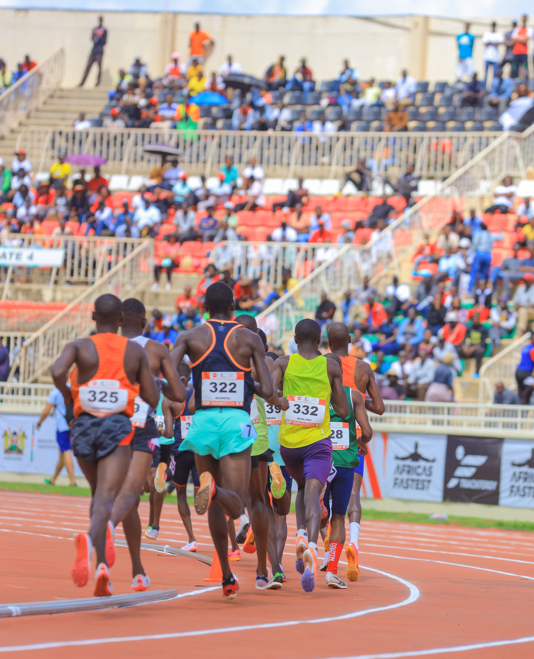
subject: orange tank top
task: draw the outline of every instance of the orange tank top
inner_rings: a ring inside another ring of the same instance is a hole
[[[71,378],[71,388],[74,404],[73,410],[75,418],[84,413],[99,417],[122,413],[131,418],[134,413],[135,399],[139,394],[139,385],[130,383],[124,368],[124,357],[128,339],[112,333],[103,333],[90,336],[97,350],[99,362],[98,371],[89,382],[82,384],[78,384],[78,370],[74,369]]]

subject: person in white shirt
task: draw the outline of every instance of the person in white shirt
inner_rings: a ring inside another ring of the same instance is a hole
[[[227,60],[219,69],[219,74],[224,77],[233,74],[238,74],[242,73],[242,68],[240,64],[233,61],[232,55],[228,55]]]
[[[25,170],[26,174],[32,171],[32,166],[30,162],[26,157],[26,151],[23,149],[21,149],[15,153],[15,157],[16,156],[11,165],[11,170],[16,174],[21,168]]]
[[[165,99],[165,103],[162,104],[158,110],[158,114],[163,120],[168,121],[173,121],[177,108],[177,104],[173,102],[173,98],[172,94],[167,94]]]
[[[534,99],[529,96],[530,91],[526,84],[518,84],[515,90],[517,97],[511,101],[505,112],[498,118],[505,131],[512,130],[516,130],[523,117],[534,105]],[[521,126],[518,127],[522,130]]]
[[[175,86],[177,81],[181,78],[185,77],[187,69],[185,63],[180,63],[180,56],[179,52],[173,52],[171,55],[171,59],[170,63],[166,65],[165,72],[166,84],[170,84]]]
[[[513,206],[517,189],[518,188],[514,185],[510,176],[506,176],[501,184],[496,187],[494,192],[495,196],[493,205],[488,208],[485,212],[492,213],[498,210],[505,215]]]
[[[261,166],[257,165],[257,161],[255,157],[250,158],[248,166],[243,170],[242,177],[244,178],[248,178],[252,177],[256,180],[262,180],[266,177],[263,169]]]
[[[272,237],[273,241],[278,242],[297,242],[298,236],[296,230],[291,227],[289,227],[285,221],[282,221],[281,226],[275,229],[272,233]]]
[[[252,211],[262,207],[265,205],[265,198],[263,194],[263,187],[261,179],[255,179],[251,175],[249,178],[249,186],[247,191],[248,197],[248,201],[236,205],[234,209],[236,213],[243,210],[247,211],[252,210]]]
[[[416,79],[408,74],[407,70],[402,70],[401,75],[395,86],[396,97],[402,107],[405,107],[413,104],[415,100],[416,88]]]
[[[285,130],[287,131],[292,129],[292,113],[290,109],[284,106],[284,102],[280,100],[271,111],[269,119],[269,127],[275,130]]]
[[[151,203],[147,207],[143,206],[138,208],[135,212],[134,217],[134,222],[139,230],[143,233],[144,228],[148,229],[148,233],[156,234],[161,222],[161,213],[157,207]]]
[[[482,38],[482,42],[485,46],[484,56],[485,68],[485,72],[484,85],[487,90],[488,84],[488,73],[490,68],[492,68],[492,80],[494,77],[500,61],[498,46],[504,43],[504,37],[502,33],[496,31],[496,22],[491,22],[491,31],[485,32]]]
[[[220,172],[217,176],[218,182],[214,187],[209,188],[209,193],[207,199],[198,202],[197,206],[198,210],[205,210],[208,208],[215,207],[221,205],[228,201],[232,193],[232,189],[230,184],[224,184],[224,173]]]
[[[74,126],[75,130],[81,131],[82,130],[87,130],[93,127],[91,121],[87,120],[86,121],[86,116],[84,112],[80,112],[79,115],[78,119],[74,122]]]
[[[141,234],[137,226],[133,223],[131,217],[126,217],[124,222],[118,226],[115,232],[115,237],[123,238],[125,237],[136,238],[140,238]]]
[[[325,135],[328,134],[335,133],[335,128],[334,124],[330,121],[326,120],[324,112],[323,111],[320,115],[318,120],[313,123],[313,127],[312,132],[316,135],[320,136],[319,140],[323,142],[327,139]]]
[[[11,190],[18,190],[22,185],[26,185],[28,189],[31,187],[31,181],[30,177],[22,167],[16,171],[12,177],[11,182]]]
[[[35,217],[37,214],[37,208],[32,204],[32,199],[28,196],[24,201],[24,203],[18,207],[16,214],[17,220],[25,221],[31,217]]]

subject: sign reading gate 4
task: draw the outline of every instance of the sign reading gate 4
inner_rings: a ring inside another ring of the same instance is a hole
[[[244,404],[244,373],[240,372],[202,372],[202,388],[201,390],[203,406],[232,407],[242,407]]]
[[[324,400],[311,397],[299,396],[288,396],[289,409],[285,413],[285,423],[289,425],[296,425],[308,427],[316,427],[322,425],[324,421],[326,408],[326,401]]]

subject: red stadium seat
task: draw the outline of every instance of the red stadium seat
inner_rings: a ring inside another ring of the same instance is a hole
[[[364,238],[368,243],[373,232],[373,229],[367,228],[358,229],[355,233],[353,243],[356,244],[363,244]]]
[[[71,221],[67,221],[65,227],[66,225],[66,228],[70,229],[73,235],[76,236],[79,234],[80,227],[80,223],[78,222]]]
[[[133,196],[133,192],[120,191],[113,194],[113,207],[118,208],[122,207],[124,201],[128,201],[128,204],[130,208]]]
[[[160,240],[164,238],[164,236],[171,234],[175,232],[175,225],[173,224],[163,223],[160,227],[156,240]]]
[[[44,234],[47,235],[52,235],[52,234],[55,229],[60,227],[60,223],[56,220],[43,220],[41,223],[41,228]]]
[[[237,214],[238,222],[238,226],[257,226],[256,215],[253,211],[239,211]]]

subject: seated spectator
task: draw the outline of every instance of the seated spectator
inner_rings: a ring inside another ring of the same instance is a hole
[[[228,223],[223,219],[220,223],[218,230],[214,237],[213,241],[216,243],[223,241],[238,241],[239,239],[238,235],[234,229],[228,225]]]
[[[295,211],[291,214],[289,208],[285,207],[281,210],[283,215],[290,218],[286,220],[291,227],[296,230],[298,236],[297,240],[300,242],[307,242],[310,234],[309,218],[308,214],[304,212],[300,203],[295,206]]]
[[[506,389],[502,381],[498,381],[495,385],[495,391],[493,400],[493,404],[502,405],[520,405],[521,403],[519,396],[514,392],[508,389]]]
[[[281,131],[288,131],[292,130],[292,113],[290,109],[285,106],[282,100],[279,100],[274,108],[272,108],[269,117],[268,127],[274,130]]]
[[[534,215],[534,206],[530,202],[530,197],[525,197],[522,203],[518,206],[517,210],[517,214],[518,218],[527,218],[527,220],[531,219]]]
[[[501,102],[508,104],[511,98],[514,88],[513,80],[510,78],[503,78],[503,71],[502,67],[498,67],[491,85],[488,97],[490,106],[494,107],[498,107]]]
[[[410,287],[406,284],[400,284],[397,276],[394,276],[391,284],[386,287],[385,296],[389,303],[388,307],[391,307],[396,314],[411,297],[411,292]]]
[[[429,357],[432,357],[434,348],[438,342],[438,337],[433,335],[432,330],[427,327],[424,331],[422,343],[419,346],[419,351],[424,350],[426,351]]]
[[[397,337],[398,343],[408,343],[416,347],[420,344],[423,339],[424,329],[424,325],[421,319],[416,317],[416,311],[414,307],[408,309],[406,318],[401,321]]]
[[[321,328],[323,328],[325,324],[329,324],[332,320],[333,317],[336,310],[336,306],[328,297],[327,293],[323,291],[321,294],[321,301],[316,310],[315,316],[315,320],[317,321]]]
[[[301,112],[299,116],[299,120],[294,124],[293,129],[294,132],[313,132],[313,123],[307,119],[305,112]]]
[[[184,202],[174,215],[174,222],[177,230],[178,240],[182,243],[184,242],[197,240],[200,236],[199,232],[195,229],[195,219],[196,215],[195,211],[191,208],[187,202]]]
[[[103,176],[101,174],[101,170],[99,166],[95,166],[93,178],[89,180],[86,187],[89,193],[97,193],[99,189],[104,185],[107,189],[108,184],[108,180]]]
[[[321,220],[326,229],[331,230],[331,222],[330,215],[322,210],[321,206],[316,206],[314,215],[311,216],[310,221],[310,231],[312,232],[318,229]]]
[[[517,322],[517,313],[508,309],[507,297],[501,297],[496,307],[491,308],[490,315],[490,319],[492,326],[489,332],[489,337],[492,343],[492,356],[498,346],[500,349],[502,337],[507,334],[511,334],[515,327]]]
[[[216,72],[212,72],[210,77],[207,81],[205,86],[205,90],[224,95],[226,95],[225,89],[225,85],[222,79],[222,77],[218,76]]]
[[[234,206],[230,201],[226,201],[224,205],[224,213],[221,219],[228,223],[228,225],[234,229],[237,229],[238,223],[238,219],[236,214],[234,211]]]
[[[265,177],[265,173],[262,167],[257,164],[257,159],[254,157],[250,157],[247,167],[245,167],[242,173],[242,179],[250,179],[251,176],[253,176],[255,180],[263,180]]]
[[[396,97],[401,107],[406,107],[415,103],[416,85],[416,79],[409,75],[405,69],[401,71],[401,76],[395,85]]]
[[[183,294],[178,296],[175,301],[175,306],[178,317],[185,315],[190,308],[194,309],[196,312],[199,308],[199,303],[197,299],[192,295],[192,291],[191,286],[185,286],[184,289]],[[179,320],[180,324],[183,321]]]
[[[129,212],[125,217],[123,222],[116,227],[115,232],[115,237],[120,238],[141,238],[141,233],[138,228],[134,223],[133,218]]]
[[[113,212],[111,208],[107,206],[104,199],[99,199],[96,211],[93,213],[96,220],[95,235],[112,236],[114,235],[114,221]]]
[[[173,201],[175,205],[178,209],[182,207],[184,203],[188,203],[191,196],[192,191],[187,182],[188,176],[186,172],[183,172],[180,176],[177,182],[173,185],[170,180],[163,183],[164,187],[167,188],[172,185]]]
[[[364,304],[369,301],[369,296],[375,298],[379,296],[379,290],[374,286],[369,284],[369,276],[364,274],[362,285],[356,288],[354,293],[354,297],[362,304]]]
[[[30,162],[26,156],[26,152],[24,149],[20,149],[15,153],[15,157],[11,165],[11,169],[14,174],[18,173],[22,168],[27,175],[32,171],[32,166]]]
[[[256,120],[256,114],[252,107],[251,108],[245,100],[239,107],[234,110],[232,117],[232,130],[252,130]]]
[[[165,102],[160,106],[158,110],[158,114],[163,121],[168,121],[172,122],[176,113],[177,108],[177,104],[173,102],[173,94],[167,94],[165,98]]]
[[[79,183],[74,186],[72,195],[68,204],[67,215],[67,219],[70,219],[71,214],[77,216],[80,222],[84,222],[85,218],[89,211],[89,202],[86,195],[86,190],[84,185]]]
[[[0,59],[0,94],[4,91],[11,85],[12,79],[12,74],[7,69],[6,64],[4,60]]]
[[[517,314],[517,325],[516,336],[522,336],[527,330],[530,322],[534,317],[534,274],[531,272],[523,272],[523,283],[517,287],[512,301],[516,304]]]
[[[425,349],[419,348],[419,356],[413,362],[412,368],[407,380],[408,384],[407,395],[421,401],[425,400],[425,395],[430,385],[434,380],[436,366]]]
[[[429,329],[431,330],[432,334],[436,334],[445,324],[445,318],[447,314],[447,309],[442,302],[442,296],[440,292],[435,293],[432,304],[429,309],[426,316]]]
[[[130,67],[128,72],[134,82],[137,83],[140,78],[148,79],[148,72],[147,65],[141,62],[141,56],[137,54],[134,58],[134,61]]]
[[[269,66],[264,76],[264,80],[267,86],[270,91],[275,91],[286,86],[287,82],[287,71],[285,67],[285,56],[280,56],[279,60]]]
[[[233,74],[238,74],[242,73],[242,68],[240,64],[233,61],[233,57],[229,54],[226,61],[219,69],[219,74],[224,77]]]
[[[345,183],[351,181],[357,190],[363,192],[370,192],[372,185],[372,171],[366,166],[365,159],[361,157],[358,161],[356,168],[345,175]]]
[[[172,324],[172,320],[170,316],[166,316],[163,320],[162,325],[162,329],[157,335],[155,340],[163,344],[169,348],[171,351],[178,336],[178,332],[173,328]]]
[[[366,323],[361,325],[360,330],[371,333],[375,332],[376,333],[387,319],[387,315],[383,305],[379,302],[375,300],[375,295],[371,292],[369,292],[367,300],[363,306],[366,317]],[[368,290],[372,289],[368,286]]]
[[[187,69],[186,77],[188,81],[194,78],[197,78],[200,71],[203,75],[204,68],[197,57],[192,57],[190,64]]]
[[[352,243],[354,239],[355,233],[352,227],[351,221],[347,219],[342,221],[341,226],[341,233],[338,238],[338,244],[348,244]]]
[[[466,86],[462,96],[461,103],[462,107],[481,107],[483,98],[485,95],[484,83],[478,80],[476,71],[472,77],[471,81]]]
[[[495,197],[493,205],[486,209],[485,213],[494,213],[496,210],[503,214],[508,213],[513,208],[516,192],[517,194],[517,187],[513,183],[511,176],[506,176],[501,184],[496,187],[494,193]]]
[[[396,90],[390,81],[385,81],[383,86],[381,98],[383,102],[386,109],[390,110],[394,109],[395,105],[396,97]]]
[[[480,321],[480,316],[478,312],[473,313],[471,326],[467,329],[463,342],[457,346],[458,355],[463,359],[475,359],[475,372],[473,377],[478,378],[479,372],[486,349],[486,341],[488,338],[488,330]]]
[[[132,76],[128,74],[122,69],[120,69],[116,78],[114,82],[115,92],[109,92],[109,96],[110,100],[120,95],[127,90],[129,84],[133,82]]]
[[[285,218],[283,218],[280,227],[277,227],[272,233],[272,237],[273,241],[278,242],[297,242],[298,238],[298,235],[296,230],[290,226],[288,226]]]
[[[220,280],[220,278],[217,272],[215,265],[211,263],[206,267],[204,277],[202,277],[197,286],[195,296],[199,302],[204,298],[207,288],[213,283]]]
[[[464,342],[466,334],[466,326],[458,322],[458,314],[454,311],[449,311],[445,317],[445,324],[441,331],[445,342],[449,342],[456,348]]]
[[[312,130],[314,134],[318,135],[335,133],[336,131],[334,124],[331,121],[327,120],[326,121],[325,112],[320,112],[318,120],[313,123],[313,128]],[[324,137],[320,139],[324,142]]]
[[[223,182],[231,186],[232,190],[235,190],[237,186],[237,181],[239,177],[239,171],[235,165],[233,156],[226,156],[225,160],[225,164],[220,171],[224,176]]]
[[[369,228],[375,228],[379,220],[383,220],[387,221],[392,215],[395,211],[394,207],[388,203],[388,196],[384,194],[382,197],[382,203],[375,205],[371,211],[371,212],[365,221],[365,225]]]
[[[495,289],[499,278],[502,282],[505,296],[510,297],[510,282],[516,283],[523,280],[523,273],[518,270],[523,264],[523,259],[519,258],[518,253],[521,248],[520,243],[515,243],[513,246],[514,255],[503,260],[502,264],[500,266],[492,268],[490,279]]]
[[[198,94],[204,91],[206,87],[207,80],[204,76],[203,71],[199,69],[194,77],[193,77],[188,81],[187,88],[188,88],[190,97],[193,97]]]
[[[425,401],[430,402],[450,402],[454,401],[453,387],[453,383],[455,372],[453,366],[454,356],[450,353],[443,355],[443,361],[437,367],[435,371],[433,380],[427,390],[425,397]]]
[[[50,167],[50,181],[53,188],[58,188],[66,185],[67,180],[71,173],[72,172],[70,164],[65,162],[65,155],[60,153],[59,152],[57,161]]]
[[[449,224],[445,224],[442,228],[436,244],[438,250],[445,252],[448,249],[452,250],[458,248],[460,239],[459,235],[452,230],[452,226]]]
[[[405,199],[407,206],[413,205],[412,195],[417,191],[418,185],[421,177],[414,174],[414,166],[411,162],[406,165],[406,170],[404,174],[399,177],[396,183],[392,183],[387,176],[384,178],[384,182],[388,184],[397,194]]]
[[[24,182],[20,183],[20,177],[16,176],[12,178],[12,188],[8,196],[11,200],[14,206],[15,210],[23,204],[28,196],[33,202],[35,198],[35,194],[29,190],[30,185],[29,176],[26,175],[22,180]],[[16,185],[13,185],[14,181]]]
[[[174,185],[179,181],[184,179],[184,175],[185,173],[182,167],[179,166],[177,159],[173,158],[170,162],[168,167],[164,170],[163,175],[163,181],[160,186],[168,190],[172,190]]]
[[[141,206],[137,208],[134,214],[134,222],[141,233],[142,236],[156,237],[161,223],[161,213],[154,203],[154,199],[149,200],[145,197]]]
[[[42,181],[39,185],[35,197],[35,203],[38,213],[41,218],[45,216],[48,210],[55,208],[55,191],[51,189],[50,183],[47,181]]]
[[[401,349],[398,353],[398,360],[391,363],[389,368],[396,373],[400,384],[406,385],[408,378],[411,374],[413,367],[413,362],[409,357],[410,353],[405,350]]]
[[[400,384],[398,376],[394,369],[390,368],[386,373],[386,377],[380,389],[381,395],[384,401],[393,400],[405,400],[406,396],[406,387],[402,384]]]
[[[394,103],[393,110],[387,113],[385,124],[383,130],[386,132],[399,132],[407,130],[408,120],[409,120],[408,113],[400,109],[400,104],[397,99]]]
[[[92,122],[86,118],[86,114],[83,112],[79,112],[78,119],[74,122],[74,126],[75,130],[79,131],[86,130],[92,128]]]
[[[289,190],[285,201],[274,203],[272,207],[274,213],[275,211],[281,208],[282,209],[287,208],[292,210],[299,204],[304,205],[307,203],[309,196],[309,191],[303,187],[303,178],[298,178],[298,186],[296,190]]]
[[[359,77],[359,72],[357,69],[350,67],[349,60],[345,59],[343,62],[343,68],[341,72],[336,79],[340,84],[340,86],[344,88],[350,92],[358,83]]]
[[[334,238],[333,232],[326,228],[326,223],[322,218],[317,221],[318,228],[310,234],[308,242],[313,243],[329,243],[333,242]]]
[[[174,87],[174,88],[182,86],[181,83],[184,79],[186,74],[186,67],[185,63],[180,62],[180,52],[173,52],[171,55],[171,61],[166,65],[164,78],[163,81],[166,87]]]
[[[37,209],[32,200],[30,196],[27,196],[22,204],[17,208],[16,213],[16,217],[20,224],[31,220],[33,222],[37,215]],[[27,227],[25,232],[30,232]]]
[[[208,215],[201,218],[198,227],[202,240],[202,242],[206,242],[213,241],[218,229],[218,221],[213,215],[213,207],[208,207],[207,209]]]
[[[18,63],[16,71],[12,74],[11,83],[13,85],[21,79],[26,75],[26,72],[22,63]]]
[[[160,274],[162,270],[166,271],[168,282],[167,280],[166,290],[171,290],[172,286],[171,282],[172,270],[179,266],[179,254],[180,244],[176,234],[168,234],[163,241],[161,241],[159,249],[160,250],[161,262],[159,265],[155,264],[154,271],[156,281],[154,286],[159,287]]]
[[[265,204],[265,198],[263,192],[263,185],[261,179],[255,179],[253,175],[251,175],[248,180],[247,201],[235,205],[235,212],[243,211],[253,211],[263,207]]]
[[[286,91],[303,91],[303,100],[305,102],[310,91],[314,91],[316,83],[313,79],[312,71],[306,66],[307,60],[303,57],[300,61],[300,65],[296,70],[292,78],[288,82],[285,87]]]

